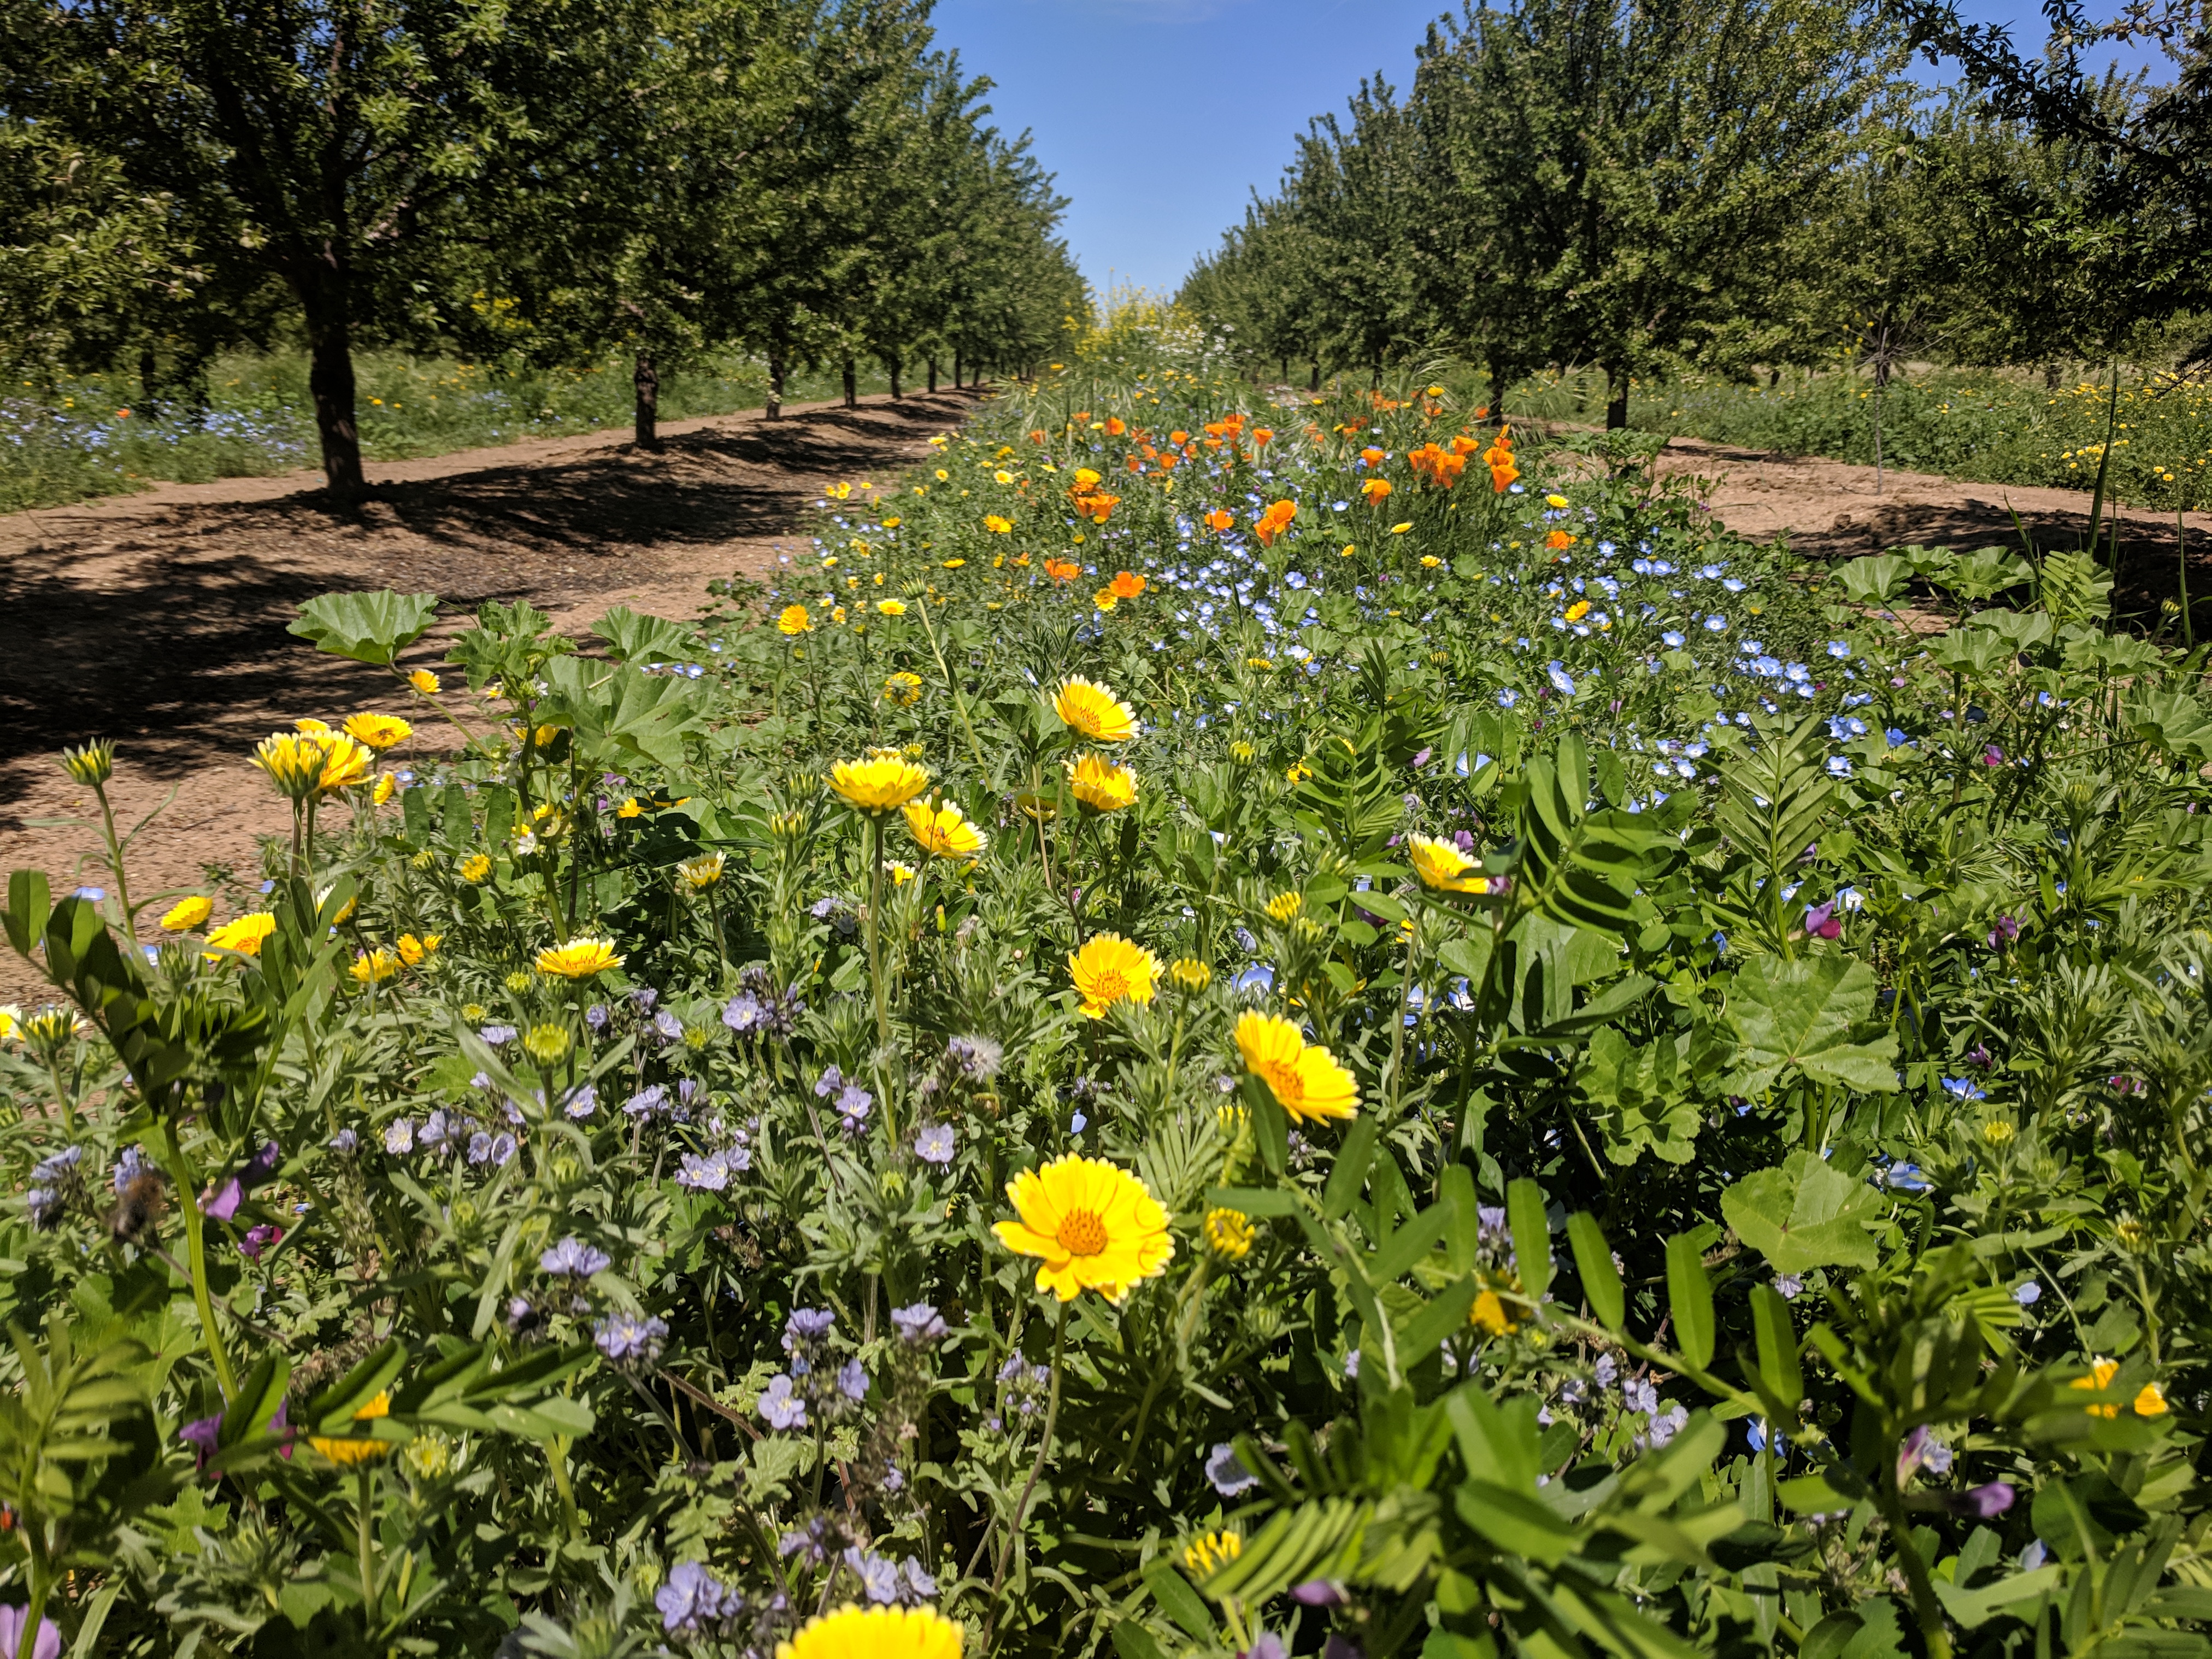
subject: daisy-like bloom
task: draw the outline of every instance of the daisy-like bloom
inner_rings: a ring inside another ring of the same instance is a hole
[[[1571,623],[1581,621],[1591,610],[1590,603],[1586,599],[1578,601],[1568,607],[1564,615],[1564,620]]]
[[[563,945],[540,951],[534,963],[538,972],[545,976],[581,980],[621,965],[624,958],[617,953],[611,941],[580,935]]]
[[[1077,677],[1064,683],[1055,695],[1053,706],[1055,714],[1071,729],[1096,742],[1119,743],[1134,737],[1137,725],[1133,711],[1104,686]]]
[[[1102,813],[1117,811],[1132,805],[1137,797],[1137,778],[1133,769],[1095,755],[1085,755],[1070,768],[1070,790],[1079,802]]]
[[[1102,1018],[1109,1007],[1123,1000],[1146,1005],[1152,1000],[1162,965],[1150,951],[1115,933],[1094,934],[1068,961],[1073,981],[1082,999],[1081,1012],[1093,1018]]]
[[[912,866],[897,860],[886,860],[884,866],[885,872],[890,876],[895,889],[915,879],[916,872]]]
[[[258,956],[263,942],[276,931],[276,922],[272,912],[256,912],[242,915],[212,930],[206,937],[206,943],[219,951],[229,951],[247,956]],[[211,961],[221,960],[218,956],[210,953],[206,959]]]
[[[20,1038],[24,1021],[23,1012],[19,1005],[0,1005],[0,1041],[12,1041]]]
[[[1010,534],[1013,527],[1012,521],[1000,515],[987,514],[984,520],[984,526],[988,532],[996,534]]]
[[[1035,1284],[1066,1303],[1085,1289],[1095,1289],[1117,1304],[1138,1281],[1161,1274],[1175,1253],[1167,1214],[1139,1177],[1106,1161],[1070,1154],[1018,1176],[1005,1189],[1020,1219],[998,1222],[993,1229],[1002,1245],[1018,1254],[1042,1258]]]
[[[396,975],[401,969],[401,958],[393,951],[381,946],[373,951],[357,955],[349,971],[356,981],[365,986],[379,983]]]
[[[368,781],[374,751],[347,734],[332,734],[324,739],[325,756],[319,786],[321,791],[326,793]]]
[[[1555,529],[1548,533],[1546,539],[1546,548],[1554,551],[1563,550],[1573,544],[1575,538],[1563,530]]]
[[[688,860],[680,861],[677,866],[678,877],[694,891],[702,891],[719,884],[724,875],[726,855],[718,851]]]
[[[927,853],[940,858],[972,860],[979,856],[988,845],[988,837],[953,804],[918,800],[908,803],[903,810],[908,830],[916,843]]]
[[[1204,962],[1191,958],[1182,958],[1170,964],[1168,972],[1170,981],[1178,988],[1187,993],[1194,994],[1204,991],[1210,984],[1212,975],[1211,966]]]
[[[441,691],[441,682],[435,673],[427,669],[416,669],[408,676],[409,684],[416,691],[425,696],[436,696]]]
[[[813,626],[811,614],[805,605],[794,603],[785,607],[779,614],[776,625],[780,632],[787,636],[794,637],[811,630]]]
[[[482,883],[489,874],[493,866],[488,855],[479,853],[469,856],[459,864],[459,872],[463,879],[471,884]]]
[[[910,707],[918,702],[922,694],[923,682],[918,675],[908,671],[900,671],[889,675],[882,692],[884,699],[902,707]]]
[[[634,819],[642,816],[644,809],[635,797],[632,796],[625,799],[617,809],[617,817],[623,819]]]
[[[398,780],[394,773],[387,769],[380,775],[372,791],[373,804],[380,806],[387,804],[397,792]]]
[[[907,608],[902,600],[892,599],[878,601],[876,607],[878,612],[884,616],[895,617],[904,615]]]
[[[1238,1261],[1248,1255],[1257,1233],[1248,1217],[1239,1211],[1225,1207],[1210,1209],[1203,1219],[1202,1231],[1209,1249],[1226,1261]]]
[[[442,942],[442,934],[429,933],[419,937],[411,933],[404,933],[397,942],[397,949],[401,961],[410,967],[419,966],[436,952]]]
[[[1240,1017],[1233,1034],[1247,1068],[1262,1079],[1286,1113],[1296,1121],[1346,1119],[1357,1115],[1358,1087],[1355,1079],[1325,1048],[1307,1044],[1297,1025],[1287,1019],[1249,1010]]]
[[[327,735],[334,730],[327,722],[317,718],[302,716],[295,720],[294,728],[296,733],[308,735]]]
[[[1517,1328],[1517,1322],[1509,1314],[1503,1300],[1495,1290],[1485,1285],[1480,1291],[1469,1311],[1469,1323],[1493,1337],[1505,1334]]]
[[[1566,497],[1553,492],[1545,497],[1545,502],[1547,507],[1556,510],[1567,508],[1570,504]]]
[[[1148,580],[1145,576],[1125,570],[1118,573],[1109,585],[1109,590],[1120,599],[1133,599],[1141,596],[1148,587]]]
[[[1109,588],[1101,588],[1094,593],[1094,604],[1097,609],[1103,612],[1111,611],[1118,606],[1119,597]]]
[[[775,1659],[962,1659],[963,1627],[927,1607],[903,1607],[879,1606],[865,1608],[849,1603],[810,1621],[792,1640],[778,1644]]]
[[[344,733],[373,750],[382,751],[404,741],[412,735],[411,724],[400,717],[368,712],[350,715],[344,723]]]
[[[1218,1569],[1240,1559],[1242,1552],[1242,1534],[1233,1529],[1224,1529],[1195,1538],[1182,1552],[1182,1558],[1186,1568],[1196,1577],[1204,1578]]]
[[[2117,1361],[2100,1357],[2092,1359],[2092,1376],[2074,1380],[2070,1385],[2073,1389],[2088,1391],[2100,1391],[2109,1387],[2120,1369]],[[2109,1419],[2116,1418],[2118,1411],[2118,1405],[2091,1405],[2087,1409],[2091,1414]]]
[[[392,1449],[392,1443],[368,1438],[309,1437],[309,1443],[325,1458],[342,1465],[352,1465],[386,1456]],[[354,1414],[354,1421],[365,1422],[389,1416],[390,1407],[389,1390],[379,1394]]]
[[[192,896],[181,900],[165,913],[161,919],[161,926],[168,931],[181,932],[197,928],[207,921],[213,908],[211,898],[203,896]]]
[[[323,734],[279,732],[260,741],[251,757],[254,765],[264,771],[280,794],[297,802],[319,793],[329,757]]]
[[[1460,851],[1454,844],[1418,835],[1408,836],[1407,845],[1415,872],[1425,886],[1437,890],[1483,896],[1491,890],[1491,878],[1480,872],[1480,863]]]
[[[904,805],[926,790],[930,781],[927,770],[896,750],[876,750],[864,760],[836,762],[829,781],[833,790],[848,803],[871,814],[888,811]]]

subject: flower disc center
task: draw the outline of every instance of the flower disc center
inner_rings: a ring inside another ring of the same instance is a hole
[[[1108,1244],[1108,1234],[1102,1218],[1095,1212],[1086,1209],[1078,1209],[1070,1212],[1062,1218],[1056,1237],[1060,1245],[1074,1256],[1091,1256],[1102,1253]]]

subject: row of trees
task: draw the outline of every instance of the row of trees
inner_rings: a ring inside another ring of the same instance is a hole
[[[1368,367],[1444,353],[1486,364],[1498,389],[1544,365],[1596,366],[1608,379],[1608,425],[1626,424],[1631,380],[1692,363],[1711,372],[1834,361],[1840,345],[1883,378],[1906,356],[1937,351],[1956,361],[2018,362],[2106,355],[2204,301],[2203,211],[2190,159],[2206,100],[2082,70],[2081,52],[2100,37],[2069,3],[2051,8],[2062,35],[2044,59],[2022,59],[1990,30],[1961,25],[1943,4],[1879,5],[1856,0],[1519,0],[1504,10],[1473,4],[1431,28],[1407,89],[1366,82],[1345,117],[1316,119],[1275,196],[1255,202],[1187,282],[1181,298],[1260,362]],[[1936,96],[1903,74],[1916,47],[1966,67],[1967,84]],[[2203,34],[2174,22],[2160,39],[2180,68],[2178,88],[2204,75]]]
[[[0,353],[47,369],[137,362],[148,382],[181,386],[217,350],[303,337],[327,483],[343,495],[362,489],[352,352],[371,342],[558,365],[597,362],[617,349],[635,359],[638,441],[655,443],[659,374],[689,355],[737,348],[766,359],[773,408],[789,365],[842,362],[849,398],[857,357],[879,358],[897,389],[908,363],[936,360],[1018,366],[1044,353],[1084,291],[1057,228],[1063,204],[1027,149],[988,125],[988,86],[932,45],[928,0],[0,0]]]

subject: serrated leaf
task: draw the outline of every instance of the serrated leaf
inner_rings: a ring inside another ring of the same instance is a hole
[[[1723,1085],[1732,1093],[1760,1096],[1793,1072],[1812,1080],[1870,1092],[1896,1091],[1896,1038],[1886,1031],[1867,1042],[1855,1041],[1853,1032],[1872,1017],[1876,988],[1872,969],[1860,959],[1826,955],[1790,961],[1774,957],[1756,957],[1736,975],[1725,1014],[1739,1045],[1739,1066]]]
[[[369,665],[392,665],[398,653],[427,632],[439,604],[435,594],[404,594],[384,591],[321,595],[301,606],[301,615],[288,627],[288,632],[309,640],[325,652]]]
[[[1781,1165],[1762,1170],[1730,1187],[1722,1195],[1723,1213],[1744,1244],[1762,1253],[1778,1273],[1801,1273],[1820,1267],[1873,1267],[1878,1255],[1866,1224],[1881,1219],[1884,1201],[1870,1186],[1848,1177],[1811,1152],[1801,1149],[1790,1154]]]

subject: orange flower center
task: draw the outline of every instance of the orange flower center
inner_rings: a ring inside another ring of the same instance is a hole
[[[1304,1096],[1303,1078],[1296,1064],[1269,1060],[1255,1068],[1268,1085],[1285,1110],[1294,1110],[1303,1107]]]
[[[1101,1005],[1108,1005],[1127,998],[1130,994],[1130,987],[1125,976],[1119,970],[1105,969],[1097,973],[1093,979],[1091,994],[1093,1001]]]
[[[1063,1218],[1056,1236],[1058,1243],[1073,1256],[1091,1256],[1103,1253],[1108,1246],[1108,1234],[1102,1218],[1095,1212],[1086,1209],[1077,1209],[1067,1213]]]

